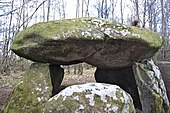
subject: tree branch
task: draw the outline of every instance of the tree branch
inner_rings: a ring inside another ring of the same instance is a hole
[[[33,17],[36,12],[47,0],[45,0],[40,4],[39,5],[32,14],[32,15],[25,20],[19,27],[19,29],[30,19]]]

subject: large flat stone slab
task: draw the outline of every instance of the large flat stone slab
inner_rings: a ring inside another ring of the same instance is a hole
[[[12,45],[12,50],[18,55],[25,58],[38,62],[42,62],[60,65],[68,65],[83,62],[85,62],[98,67],[103,68],[118,68],[132,65],[132,63],[146,59],[152,57],[157,51],[161,46],[163,42],[162,38],[158,34],[145,29],[141,29],[133,26],[127,26],[122,24],[107,20],[95,18],[80,18],[76,19],[68,19],[38,23],[18,33],[15,38]]]

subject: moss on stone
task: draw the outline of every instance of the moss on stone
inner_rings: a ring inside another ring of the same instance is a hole
[[[4,113],[23,113],[21,112],[28,113],[40,113],[43,111],[45,102],[50,98],[52,90],[51,79],[50,80],[48,65],[42,64],[36,64],[36,65],[27,71],[25,72],[27,73],[23,74],[24,78],[21,81],[15,88],[5,108]]]
[[[72,20],[68,19],[63,19],[65,20],[59,20],[46,22],[42,22],[32,25],[34,26],[28,27],[29,28],[23,30],[17,34],[14,41],[13,42],[14,44],[12,48],[16,48],[20,46],[24,43],[26,39],[31,38],[29,37],[33,35],[36,36],[32,38],[39,38],[39,40],[46,40],[51,39],[51,38],[56,36],[57,34],[61,34],[62,32],[66,32],[70,30],[75,30],[77,28],[83,27],[86,25],[79,20],[81,19],[76,19]],[[62,36],[61,39],[63,38]]]
[[[11,48],[13,52],[20,56],[35,62],[50,63],[60,65],[70,65],[75,63],[82,62],[82,61],[101,68],[115,68],[126,67],[137,61],[141,61],[148,58],[152,57],[158,50],[161,46],[163,42],[161,38],[158,34],[145,29],[141,29],[134,27],[129,26],[108,20],[96,18],[79,18],[75,19],[67,19],[38,23],[22,31],[17,34],[14,40]]]
[[[27,40],[29,40],[29,38],[32,38],[34,40],[36,37],[37,42],[46,41],[50,40],[53,38],[58,38],[61,40],[65,39],[67,34],[70,32],[72,37],[68,37],[71,38],[80,38],[84,39],[84,38],[81,33],[84,31],[88,31],[88,29],[94,29],[90,32],[94,32],[96,30],[95,29],[99,32],[103,33],[103,31],[98,30],[101,28],[110,28],[119,32],[120,32],[120,36],[119,39],[121,37],[126,40],[126,39],[130,40],[133,39],[141,41],[142,40],[149,44],[152,47],[159,47],[161,46],[163,42],[159,35],[158,34],[145,29],[141,29],[131,26],[132,27],[125,25],[119,23],[108,20],[96,18],[78,18],[76,19],[67,19],[52,21],[46,22],[42,22],[35,24],[34,25],[23,30],[17,34],[14,41],[13,42],[12,48],[15,49],[19,48],[22,46],[27,45],[26,39]],[[122,36],[121,32],[125,32],[122,30],[126,30],[131,33],[130,34],[126,36]],[[88,36],[87,39],[92,40],[96,40],[96,38],[92,36]],[[98,37],[97,40],[102,40],[104,41],[106,37],[104,36],[103,36],[99,39]],[[138,35],[141,37],[136,36],[134,35]],[[112,38],[115,39],[115,38],[116,37]],[[30,43],[32,41],[28,42]]]
[[[149,47],[158,48],[162,46],[164,41],[160,35],[158,33],[150,31],[150,30],[138,28],[133,26],[131,26],[129,31],[133,33],[138,34],[141,36],[136,38],[135,36],[134,38],[139,40],[143,40],[149,44],[151,46]]]
[[[146,60],[145,62],[139,63],[134,64],[134,68],[135,78],[138,88],[140,99],[142,105],[142,109],[146,112],[163,113],[169,113],[170,108],[168,99],[166,94],[166,90],[158,67],[156,66],[152,60]]]
[[[112,87],[112,89],[108,88],[107,85],[102,87],[99,87],[100,84],[98,83],[88,83],[86,87],[85,85],[71,86],[65,89],[58,94],[54,97],[53,97],[47,102],[45,107],[46,111],[44,112],[63,112],[63,113],[67,112],[71,113],[80,112],[90,113],[91,112],[96,112],[94,113],[100,112],[104,113],[105,112],[117,113],[122,112],[127,112],[134,113],[135,111],[133,103],[131,97],[121,89],[117,87],[117,89],[115,89]],[[107,90],[111,90],[111,92],[106,94],[103,91],[103,87],[107,88],[105,89]],[[126,99],[128,100],[130,100],[125,102]],[[123,96],[123,92],[125,93]],[[127,98],[126,97],[125,95],[127,95]]]

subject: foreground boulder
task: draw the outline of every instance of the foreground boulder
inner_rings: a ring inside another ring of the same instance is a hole
[[[100,83],[86,83],[88,84],[76,85],[75,85],[68,87],[55,96],[50,99],[46,104],[45,109],[45,113],[100,113],[98,112],[105,113],[135,113],[135,110],[133,105],[133,101],[130,95],[124,91],[119,87],[115,85],[104,84]]]
[[[156,33],[143,29],[131,26],[128,26],[114,22],[102,19],[94,18],[79,18],[77,19],[68,19],[39,23],[32,26],[18,33],[12,44],[12,50],[18,55],[31,60],[38,62],[42,62],[60,65],[68,65],[83,62],[85,62],[100,68],[118,68],[132,65],[132,63],[146,59],[152,57],[162,44],[163,42],[162,38]]]
[[[22,81],[17,85],[12,93],[10,98],[8,102],[4,111],[4,113],[42,113],[45,104],[51,96],[52,91],[52,87],[50,75],[49,66],[44,64],[37,64],[33,66],[31,66],[33,67],[24,74],[23,75],[24,77]]]

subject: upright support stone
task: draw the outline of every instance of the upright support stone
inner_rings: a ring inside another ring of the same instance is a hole
[[[51,95],[52,89],[51,81],[50,77],[49,66],[48,64],[44,64],[36,63],[30,66],[32,67],[26,71],[22,76],[23,77],[20,82],[14,89],[7,103],[3,113],[43,113],[44,107],[46,103],[49,99]]]
[[[134,75],[135,73],[135,78],[138,88],[139,93],[140,101],[142,105],[142,109],[143,113],[170,113],[170,108],[169,103],[166,92],[165,86],[160,72],[158,67],[156,66],[152,60],[147,60],[144,62],[140,63],[136,63],[133,65]]]
[[[133,99],[135,107],[135,108],[142,109],[141,106],[138,92],[135,80],[133,73],[132,67],[125,67],[127,68],[115,69],[105,69],[97,68],[96,73],[95,71],[95,76],[96,82],[105,83],[114,84],[119,86],[124,90],[130,94]]]
[[[166,87],[167,93],[167,95],[170,102],[170,69],[169,71],[170,67],[170,62],[166,61],[157,61],[156,63],[157,65],[160,69],[162,76],[163,79]]]
[[[49,64],[50,75],[53,88],[52,92],[52,96],[53,96],[59,92],[59,86],[61,85],[64,75],[64,69],[59,66],[60,65],[55,65],[51,64],[50,66]]]

